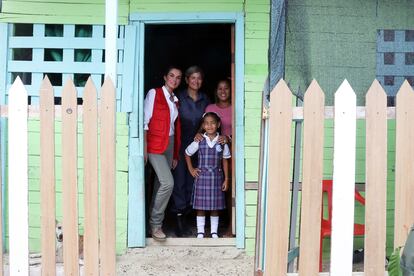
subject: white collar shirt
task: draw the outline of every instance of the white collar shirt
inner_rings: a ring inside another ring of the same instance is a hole
[[[194,141],[186,148],[185,153],[189,156],[191,156],[198,151],[199,147],[199,142]],[[208,146],[211,148],[213,148],[218,142],[219,135],[217,132],[217,135],[211,140],[204,132],[203,136],[206,141]],[[227,144],[222,145],[218,145],[216,146],[223,147],[223,158],[226,159],[231,158],[231,154],[229,148]]]

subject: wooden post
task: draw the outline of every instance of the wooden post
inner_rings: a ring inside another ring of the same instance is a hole
[[[331,276],[337,276],[339,275],[348,276],[352,274],[353,233],[354,215],[355,172],[356,119],[356,96],[352,88],[346,80],[341,85],[335,94],[334,143],[334,160],[333,183],[333,193],[332,200],[333,204],[332,215],[331,256]]]
[[[54,95],[53,88],[47,76],[46,76],[42,83],[40,91],[40,154],[41,162],[40,167],[41,173],[40,177],[41,183],[40,191],[41,197],[41,244],[42,266],[42,275],[56,275],[56,267],[55,232],[56,223],[55,216],[56,209],[55,196],[55,116]]]
[[[386,94],[376,79],[372,84],[366,95],[366,172],[365,197],[366,201],[365,206],[365,240],[364,267],[365,275],[370,276],[383,275],[385,270],[384,265],[386,245],[386,222],[387,168],[387,101]]]
[[[266,231],[265,256],[265,275],[285,275],[287,271],[287,267],[289,226],[289,205],[290,183],[291,143],[292,109],[292,94],[285,82],[281,79],[271,93],[269,132],[269,142],[270,140],[269,155],[271,157],[269,161],[269,168],[267,212],[265,227]]]
[[[29,267],[28,256],[29,252],[28,243],[28,162],[27,111],[27,93],[19,77],[18,77],[10,89],[9,94],[9,124],[8,139],[9,177],[8,186],[9,218],[11,218],[9,222],[9,253],[10,275],[29,275]]]
[[[71,79],[68,79],[62,91],[62,180],[63,202],[63,229],[64,233],[63,246],[64,267],[65,275],[79,275],[78,255],[78,213],[77,198],[78,194],[77,171],[77,94],[76,89]]]
[[[105,3],[105,65],[105,76],[111,78],[115,88],[117,85],[117,62],[118,56],[117,43],[118,23],[117,25],[118,15],[118,0],[106,0]]]
[[[85,214],[84,227],[84,267],[85,275],[99,275],[99,239],[98,184],[98,122],[97,99],[97,92],[91,78],[89,78],[85,86],[83,97],[83,126],[84,172],[84,210]]]
[[[324,93],[317,83],[314,79],[305,94],[304,101],[304,119],[303,170],[302,191],[300,249],[299,269],[300,275],[319,275],[319,264],[317,256],[319,256],[320,244],[321,211],[322,193],[323,159],[324,125],[324,106],[325,100]]]
[[[405,80],[397,95],[396,116],[396,151],[395,174],[395,211],[394,240],[394,247],[396,248],[404,245],[410,229],[414,221],[414,191],[413,187],[414,171],[414,127],[413,123],[414,119],[414,93],[408,82]]]

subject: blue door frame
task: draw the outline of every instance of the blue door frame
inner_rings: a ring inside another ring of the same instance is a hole
[[[235,120],[235,132],[236,138],[234,142],[236,190],[236,246],[239,248],[245,248],[245,202],[244,179],[245,170],[244,165],[244,18],[243,13],[134,13],[130,15],[131,24],[135,27],[135,36],[128,41],[136,43],[133,74],[133,89],[134,93],[133,98],[132,111],[129,118],[130,131],[129,146],[129,186],[128,219],[128,247],[144,247],[146,234],[145,209],[145,191],[143,145],[143,115],[144,89],[143,85],[144,75],[144,38],[146,24],[182,24],[205,23],[231,23],[235,25],[235,108],[234,112]]]

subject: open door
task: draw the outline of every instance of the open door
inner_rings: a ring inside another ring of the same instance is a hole
[[[232,135],[233,139],[236,139],[235,132],[235,115],[234,117],[235,111],[235,96],[236,92],[235,87],[235,26],[231,24],[231,89],[232,93],[231,96],[233,119],[232,125],[233,125],[232,131]],[[236,233],[236,205],[235,207],[236,201],[236,184],[235,173],[236,169],[235,156],[236,156],[235,151],[235,147],[232,147],[232,174],[231,197],[231,214],[232,234],[235,235]]]

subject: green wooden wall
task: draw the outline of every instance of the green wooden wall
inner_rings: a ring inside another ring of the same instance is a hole
[[[234,12],[243,11],[243,0],[192,0],[194,1],[186,0],[130,0],[130,9],[131,13],[134,12],[215,12]]]
[[[128,174],[128,130],[126,113],[117,113],[116,158],[116,249],[118,254],[125,252],[126,248],[127,218]],[[30,119],[28,124],[29,140],[28,151],[29,149],[29,169],[28,173],[29,179],[29,246],[30,252],[40,252],[40,172],[40,121],[37,119]],[[62,210],[61,163],[61,122],[57,121],[55,125],[55,135],[56,151],[55,155],[56,183],[56,215],[58,221],[62,221]],[[78,123],[78,184],[79,196],[78,200],[79,212],[79,225],[80,233],[83,233],[84,204],[83,199],[83,159],[82,154],[83,148],[82,141],[82,124]],[[8,211],[6,204],[6,212]],[[7,224],[5,229],[8,229]]]
[[[63,24],[103,24],[105,21],[105,0],[26,0],[3,0],[0,16],[0,22],[19,23],[40,23]],[[119,24],[124,25],[128,23],[129,5],[129,0],[118,0],[119,6],[118,10],[119,16]]]
[[[245,113],[244,117],[245,133],[245,182],[257,182],[258,178],[258,174],[260,145],[260,128],[262,109],[262,92],[265,80],[268,73],[268,63],[267,56],[268,48],[270,12],[270,1],[256,0],[247,0],[245,3],[245,97]],[[257,203],[257,191],[247,190],[245,194],[246,210],[245,243],[248,254],[254,255],[255,233],[255,227]]]

